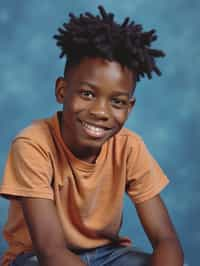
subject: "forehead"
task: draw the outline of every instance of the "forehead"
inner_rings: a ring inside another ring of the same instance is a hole
[[[70,81],[77,82],[89,82],[93,83],[99,87],[104,87],[107,89],[111,90],[115,88],[119,89],[132,90],[135,85],[135,76],[133,72],[126,67],[121,66],[118,62],[114,61],[109,61],[105,59],[101,58],[85,58],[77,65],[72,67],[69,71],[67,75]]]

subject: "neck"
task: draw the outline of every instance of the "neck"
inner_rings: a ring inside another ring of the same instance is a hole
[[[101,150],[102,149],[97,150],[92,149],[89,147],[85,147],[81,149],[76,147],[72,145],[69,145],[67,141],[66,142],[63,136],[63,138],[64,142],[73,155],[78,159],[89,163],[95,163],[98,156]]]
[[[80,160],[90,163],[95,163],[98,156],[101,150],[101,148],[97,149],[89,147],[83,147],[81,148],[76,145],[71,144],[69,144],[74,142],[70,142],[68,138],[64,132],[64,127],[62,127],[62,118],[61,114],[58,118],[59,122],[60,130],[62,138],[64,142],[67,147],[71,152],[74,156]]]

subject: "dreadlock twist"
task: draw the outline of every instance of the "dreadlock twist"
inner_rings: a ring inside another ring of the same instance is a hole
[[[137,81],[146,74],[150,80],[152,77],[152,72],[155,72],[160,77],[161,73],[155,62],[155,57],[164,57],[165,53],[161,50],[151,49],[151,43],[157,39],[154,29],[143,33],[142,25],[137,24],[133,21],[129,22],[129,17],[126,17],[121,25],[114,21],[114,15],[111,13],[107,13],[103,7],[99,6],[100,15],[95,16],[88,12],[77,17],[73,14],[69,13],[70,20],[69,23],[64,23],[62,28],[58,28],[59,35],[54,35],[54,37],[57,41],[56,45],[61,48],[60,58],[67,55],[68,64],[72,64],[80,62],[81,59],[85,57],[101,57],[110,60],[118,61],[121,65],[126,66],[130,69],[135,71],[137,76]]]

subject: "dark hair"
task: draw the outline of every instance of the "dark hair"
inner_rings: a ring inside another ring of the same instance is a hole
[[[121,25],[114,21],[114,15],[111,13],[107,13],[103,7],[99,6],[100,15],[95,16],[88,12],[77,17],[73,14],[69,13],[70,19],[68,23],[64,23],[62,28],[58,28],[59,35],[54,35],[54,37],[57,41],[57,46],[61,47],[61,52],[60,56],[61,58],[65,55],[67,58],[67,62],[66,66],[77,64],[85,57],[99,57],[119,62],[123,66],[125,66],[136,72],[137,77],[137,81],[146,74],[150,80],[152,77],[152,72],[154,72],[158,75],[162,75],[159,69],[156,65],[155,58],[165,56],[163,51],[150,48],[151,47],[151,43],[157,39],[154,29],[143,33],[142,25],[133,23],[134,21],[129,22],[129,17],[125,18]]]

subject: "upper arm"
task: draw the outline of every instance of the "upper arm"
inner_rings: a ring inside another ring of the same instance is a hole
[[[40,253],[50,252],[59,248],[65,248],[65,241],[61,225],[59,219],[57,215],[56,209],[53,201],[48,199],[31,198],[21,197],[19,200],[22,206],[25,219],[26,223],[27,223],[33,244],[37,252]]]
[[[164,203],[159,195],[157,195],[151,199],[135,205],[136,209],[137,212],[142,225],[153,247],[161,240],[164,239],[177,239],[177,236],[173,225],[171,221],[167,210]]]

